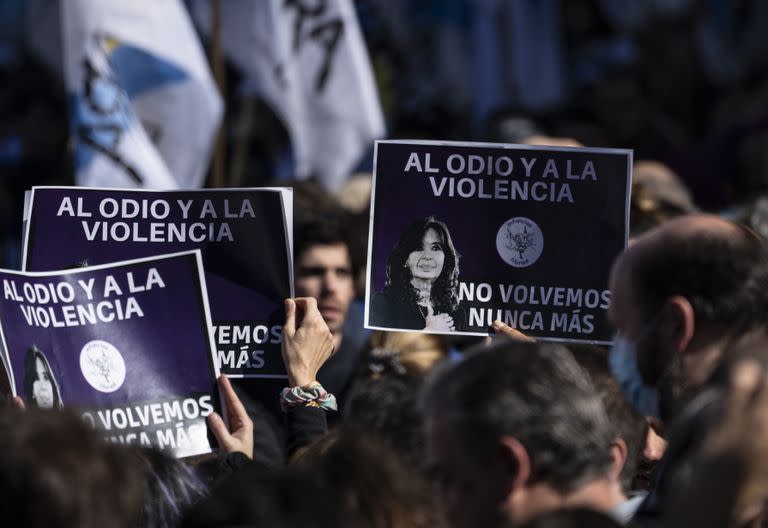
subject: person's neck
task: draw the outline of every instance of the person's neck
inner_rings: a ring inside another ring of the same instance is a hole
[[[505,511],[509,519],[515,524],[520,524],[540,514],[557,509],[567,507],[586,507],[598,511],[607,512],[620,503],[626,500],[626,496],[622,493],[619,485],[607,479],[600,479],[582,486],[577,490],[569,494],[563,494],[556,490],[546,483],[538,483],[527,487],[524,495],[513,500],[505,506]]]
[[[415,277],[411,279],[411,285],[416,289],[419,296],[419,301],[429,301],[431,294],[431,288],[432,282],[427,279],[420,279]]]

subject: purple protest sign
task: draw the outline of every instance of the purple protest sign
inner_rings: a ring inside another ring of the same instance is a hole
[[[169,191],[123,190],[66,187],[34,187],[30,193],[25,216],[24,269],[36,271],[62,269],[84,262],[89,265],[199,248],[203,256],[217,347],[217,362],[223,373],[235,378],[273,379],[266,391],[271,400],[277,401],[276,392],[284,385],[286,376],[280,350],[282,338],[283,300],[293,293],[291,233],[292,193],[289,189],[232,189]]]
[[[498,318],[533,338],[609,344],[613,333],[605,314],[610,298],[608,279],[612,261],[626,246],[628,234],[628,206],[631,183],[632,151],[616,149],[564,148],[420,141],[377,141],[370,228],[366,301],[366,328],[487,335],[492,322]]]
[[[198,250],[170,255],[58,272],[29,273],[1,270],[0,327],[3,347],[9,360],[13,393],[23,397],[27,405],[48,408],[74,408],[90,424],[102,430],[112,442],[151,445],[170,450],[179,457],[211,452],[204,418],[214,410],[214,390],[219,371],[213,361],[214,343],[209,331],[211,323],[201,257]]]

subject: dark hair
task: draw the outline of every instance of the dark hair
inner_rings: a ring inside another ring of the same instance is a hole
[[[423,419],[417,407],[417,398],[419,386],[416,380],[392,374],[386,374],[376,379],[360,379],[353,385],[345,408],[344,423],[375,436],[387,444],[409,467],[418,468],[423,464],[424,443],[422,427]]]
[[[354,258],[350,238],[349,228],[345,224],[346,214],[342,211],[328,212],[324,217],[314,217],[305,221],[297,222],[294,231],[294,260],[299,260],[304,252],[316,245],[331,245],[342,244],[346,246],[349,252],[351,268],[354,274],[360,265],[359,259]]]
[[[275,468],[252,462],[240,469],[223,480],[213,489],[208,497],[188,510],[179,526],[186,528],[221,526],[244,526],[279,528],[294,528],[300,526],[311,526],[319,528],[335,528],[341,525],[341,504],[334,486],[321,481],[317,475],[306,469],[297,467]]]
[[[376,438],[356,429],[342,428],[337,430],[331,442],[327,443],[321,438],[322,449],[315,452],[313,456],[303,458],[298,464],[312,468],[325,483],[328,488],[333,488],[340,494],[345,526],[380,528],[431,528],[442,525],[426,484],[400,461],[388,447]]]
[[[644,417],[634,409],[626,399],[616,379],[612,374],[607,362],[607,352],[598,347],[586,345],[568,345],[579,365],[587,372],[603,403],[607,414],[613,437],[622,439],[626,445],[627,451],[626,459],[620,475],[620,479],[623,491],[627,493],[632,490],[632,484],[638,468],[644,448],[649,426]]]
[[[441,274],[433,283],[431,296],[436,313],[451,313],[459,306],[458,287],[459,265],[459,255],[454,246],[446,224],[430,216],[413,223],[407,228],[396,243],[387,260],[385,291],[391,291],[396,297],[410,305],[416,305],[418,301],[418,295],[411,283],[412,277],[410,270],[405,264],[410,254],[421,249],[426,232],[430,229],[434,229],[439,236],[445,257]]]
[[[137,464],[143,472],[143,484],[144,490],[142,519],[139,525],[146,528],[171,528],[177,526],[184,511],[189,507],[205,497],[207,490],[202,481],[189,466],[182,461],[154,448],[136,448],[131,451],[136,459]]]
[[[422,381],[434,366],[448,357],[449,349],[445,336],[416,332],[389,332],[380,330],[372,332],[362,351],[357,370],[357,379],[375,379],[381,376],[392,375],[415,381]]]
[[[124,528],[137,526],[141,504],[141,490],[140,477],[135,465],[123,447],[107,443],[99,432],[93,430],[77,416],[65,411],[48,411],[30,408],[25,413],[12,408],[0,411],[0,514],[0,519],[15,525],[33,528],[48,528],[56,526],[76,526],[82,528],[100,528],[105,526]]]
[[[34,345],[26,351],[24,362],[24,384],[25,396],[28,402],[34,402],[33,389],[33,385],[37,378],[36,360],[41,360],[48,374],[48,378],[52,386],[54,399],[53,408],[58,409],[63,406],[59,387],[46,356]]]
[[[603,405],[593,385],[567,349],[561,345],[504,340],[488,348],[469,352],[465,359],[448,367],[428,382],[422,402],[426,416],[440,416],[451,422],[469,456],[479,460],[492,451],[500,436],[513,436],[524,446],[530,458],[532,483],[544,482],[562,493],[570,493],[586,483],[608,475],[612,462],[610,451],[611,431]]]
[[[649,249],[637,252],[631,261],[630,270],[633,287],[632,294],[645,316],[649,318],[658,312],[669,297],[676,295],[684,296],[693,307],[697,323],[726,330],[736,335],[764,326],[768,320],[768,254],[765,241],[742,224],[733,223],[738,229],[737,236],[727,236],[720,233],[687,233],[683,235],[670,235]]]

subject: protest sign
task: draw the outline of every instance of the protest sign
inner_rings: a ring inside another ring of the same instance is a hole
[[[30,273],[0,270],[0,339],[8,361],[13,395],[20,395],[28,406],[75,409],[91,425],[102,430],[109,440],[117,443],[150,445],[170,450],[177,456],[189,456],[211,452],[204,418],[214,410],[214,390],[219,371],[213,360],[214,345],[210,330],[211,323],[200,251],[189,251],[170,255],[58,272]]]
[[[201,249],[205,270],[217,349],[217,365],[229,377],[275,379],[275,388],[270,385],[269,392],[272,401],[285,382],[286,375],[280,351],[284,316],[283,300],[292,295],[292,192],[286,189],[233,189],[170,191],[95,189],[68,187],[35,187],[30,193],[25,214],[24,269],[37,271],[68,268],[83,262],[89,265],[191,249]]]
[[[613,259],[627,246],[632,151],[614,149],[565,148],[417,141],[378,141],[376,151],[370,229],[366,302],[366,328],[488,335],[491,323],[498,318],[530,336],[542,339],[598,343],[610,343],[613,331],[605,316],[609,301],[608,278]]]

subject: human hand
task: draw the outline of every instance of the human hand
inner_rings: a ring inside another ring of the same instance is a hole
[[[218,380],[224,409],[227,414],[229,425],[228,430],[221,416],[215,412],[211,413],[207,418],[207,422],[222,449],[228,453],[237,452],[242,452],[249,458],[253,458],[253,423],[242,403],[233,389],[229,380],[225,375],[221,375]]]
[[[530,342],[535,342],[535,339],[528,336],[516,329],[506,324],[499,320],[495,320],[492,324],[492,328],[496,334],[506,336],[515,339]]]
[[[333,336],[318,309],[316,299],[308,297],[306,298],[285,299],[286,320],[283,329],[282,357],[288,373],[289,385],[293,387],[304,387],[316,381],[318,371],[334,352]],[[297,328],[297,317],[300,322]]]
[[[450,332],[455,331],[454,321],[450,315],[445,313],[435,314],[432,306],[428,304],[428,312],[425,321],[425,326],[424,330],[430,330],[442,332]]]

